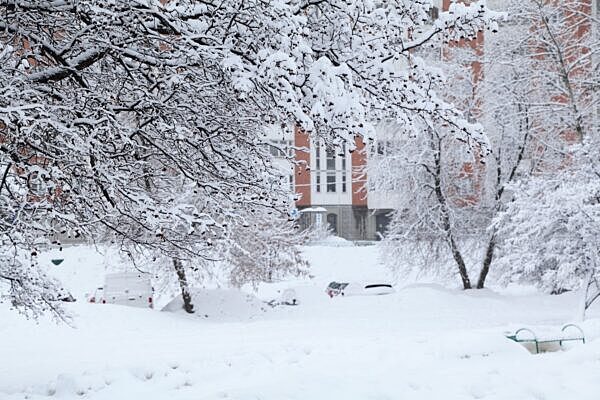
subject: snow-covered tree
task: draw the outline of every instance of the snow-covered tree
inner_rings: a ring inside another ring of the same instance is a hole
[[[284,194],[267,152],[260,150],[265,141],[260,127],[272,123],[295,124],[333,143],[372,133],[372,120],[391,118],[409,126],[415,118],[433,116],[453,126],[464,140],[482,140],[480,132],[462,120],[460,115],[430,89],[429,82],[439,75],[412,53],[436,36],[446,41],[474,35],[494,18],[479,1],[469,7],[457,3],[432,26],[426,26],[429,1],[392,1],[380,4],[369,1],[180,1],[11,1],[0,4],[0,124],[2,182],[0,189],[2,251],[21,261],[0,264],[0,276],[13,287],[7,294],[18,305],[39,311],[53,285],[30,284],[32,266],[19,255],[33,254],[40,244],[52,240],[57,232],[96,239],[108,233],[128,251],[163,255],[182,262],[177,264],[187,269],[192,260],[212,259],[217,243],[229,237],[229,229],[253,209],[287,209],[291,198]],[[20,287],[30,300],[22,301],[14,287]]]
[[[472,287],[467,264],[467,247],[485,228],[486,219],[479,213],[477,193],[479,183],[473,165],[473,157],[470,146],[457,140],[447,128],[424,125],[422,134],[408,133],[398,126],[388,126],[381,129],[395,133],[386,141],[387,147],[381,155],[373,157],[369,170],[370,179],[377,192],[389,187],[395,208],[384,242],[385,260],[392,269],[399,270],[404,274],[415,269],[433,272],[440,269],[440,264],[455,265],[465,290]],[[411,262],[406,263],[406,253],[411,254]]]
[[[600,237],[600,171],[598,167],[600,156],[597,138],[586,140],[585,144],[574,151],[571,164],[560,171],[537,175],[524,182],[513,185],[511,189],[515,192],[514,198],[496,220],[502,244],[498,264],[502,281],[506,283],[513,282],[534,284],[549,292],[555,293],[578,288],[590,274],[600,272],[600,249],[598,245]]]
[[[310,230],[298,232],[299,227],[283,215],[278,218],[274,218],[263,213],[250,213],[242,223],[233,227],[231,231],[231,239],[232,243],[225,251],[225,261],[231,269],[229,273],[231,283],[238,287],[248,283],[254,286],[261,282],[271,282],[290,275],[295,276],[301,276],[307,272],[308,264],[301,255],[299,245],[305,244],[310,234]]]
[[[377,151],[372,152],[368,169],[370,184],[375,191],[389,191],[395,209],[384,242],[384,258],[390,267],[404,275],[409,272],[423,272],[446,275],[447,271],[439,265],[453,266],[451,271],[457,271],[465,290],[473,287],[468,266],[472,253],[481,243],[481,236],[489,222],[489,211],[482,198],[485,167],[484,163],[491,149],[489,143],[476,143],[463,140],[456,135],[456,127],[442,120],[421,119],[421,126],[413,130],[389,122],[379,125]],[[431,64],[443,72],[443,79],[430,81],[431,89],[442,93],[445,100],[454,104],[463,114],[466,120],[474,121],[481,115],[482,101],[480,90],[482,61],[479,43],[475,41],[468,42],[450,43],[436,42],[435,51],[423,51],[422,56]],[[403,255],[410,254],[411,263],[406,263]]]

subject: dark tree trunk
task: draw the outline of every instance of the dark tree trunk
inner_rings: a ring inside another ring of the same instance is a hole
[[[190,294],[187,280],[184,267],[182,261],[177,259],[173,259],[173,263],[175,271],[177,275],[181,290],[182,293],[183,305],[184,310],[188,313],[194,313],[194,307],[191,301],[191,294]]]
[[[458,267],[460,275],[463,285],[464,290],[472,288],[464,260],[456,243],[452,234],[450,232],[448,236],[450,244],[453,257]]]
[[[517,171],[523,160],[525,151],[529,137],[529,124],[530,124],[527,110],[525,110],[525,115],[524,126],[520,124],[520,131],[524,130],[525,132],[522,143],[519,147],[516,161],[511,170],[505,182],[502,184],[502,170],[500,157],[497,160],[497,165],[496,188],[497,186],[495,213],[499,212],[502,206],[502,196],[505,189],[505,185],[513,181],[516,176]],[[494,252],[497,244],[496,239],[496,231],[494,230],[491,236],[486,249],[485,255],[477,284],[477,289],[481,289],[484,288],[485,282],[494,258]],[[519,111],[522,111],[520,104],[519,106]]]
[[[488,244],[486,251],[485,256],[482,267],[477,284],[477,289],[481,289],[484,288],[485,281],[489,271],[491,263],[492,263],[494,255],[494,251],[496,246],[496,240],[495,233],[493,233]]]
[[[452,255],[457,265],[463,286],[464,290],[472,288],[467,269],[464,260],[456,242],[450,221],[448,206],[444,193],[441,186],[441,143],[438,137],[437,149],[437,153],[435,157],[435,162],[434,179],[435,185],[434,189],[436,196],[441,208],[443,223],[443,228],[445,232],[451,249]]]

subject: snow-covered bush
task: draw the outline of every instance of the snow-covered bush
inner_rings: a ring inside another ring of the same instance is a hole
[[[558,172],[538,175],[525,182],[513,186],[514,198],[496,221],[502,241],[498,266],[499,274],[503,282],[516,282],[534,284],[547,291],[555,293],[579,288],[590,272],[600,271],[599,257],[600,223],[600,153],[597,139],[588,139],[586,144],[572,153],[571,163]]]

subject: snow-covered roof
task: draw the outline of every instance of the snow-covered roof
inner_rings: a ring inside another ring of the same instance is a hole
[[[299,211],[302,212],[321,212],[327,212],[327,210],[325,208],[321,207],[309,207],[311,208],[306,208]]]

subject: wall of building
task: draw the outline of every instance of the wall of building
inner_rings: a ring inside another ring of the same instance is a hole
[[[349,149],[345,145],[338,148],[328,148],[318,141],[312,141],[310,151],[311,187],[311,198],[312,204],[325,205],[347,205],[352,204],[352,185],[351,176],[352,167]]]
[[[362,138],[358,137],[355,140],[356,147],[352,154],[352,204],[356,206],[367,207],[368,200],[367,185],[367,180],[368,178],[365,170],[367,163],[367,152],[366,145]]]
[[[298,196],[296,203],[297,207],[306,207],[311,205],[311,180],[310,165],[311,161],[310,154],[310,137],[307,133],[303,131],[296,125],[294,128],[294,140],[296,165],[294,167],[294,179],[295,191]]]
[[[385,232],[389,219],[388,215],[392,211],[388,209],[380,210],[371,210],[365,206],[343,205],[313,205],[314,208],[323,208],[327,211],[323,213],[322,224],[328,224],[330,229],[335,235],[351,241],[374,240],[379,240]]]

